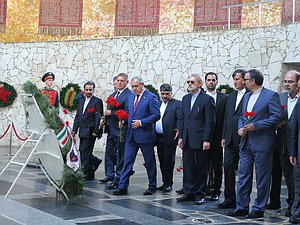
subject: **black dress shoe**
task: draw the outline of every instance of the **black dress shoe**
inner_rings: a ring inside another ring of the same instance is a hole
[[[289,220],[289,222],[293,224],[297,224],[300,223],[300,217],[296,216],[291,216]]]
[[[246,219],[249,219],[262,218],[264,217],[264,212],[262,211],[251,211],[251,213],[246,216]]]
[[[160,190],[160,191],[164,190],[164,185],[162,185],[158,187],[157,186],[156,190]]]
[[[180,189],[175,191],[177,194],[184,194],[183,188]]]
[[[239,209],[235,209],[237,210],[230,211],[226,214],[229,216],[236,217],[241,216],[245,216],[249,214],[249,211],[247,210]]]
[[[94,173],[97,169],[98,169],[100,164],[102,163],[102,159],[96,158],[95,161],[93,168]]]
[[[107,187],[108,191],[110,189],[117,189],[118,187],[118,185],[114,183],[112,183],[108,185]]]
[[[127,193],[127,189],[118,189],[120,188],[116,189],[113,193],[113,195],[119,196],[122,195],[126,195]]]
[[[113,181],[113,178],[109,177],[106,177],[103,179],[98,180],[102,183],[105,183]]]
[[[206,203],[206,201],[204,197],[200,197],[202,198],[197,198],[194,203],[196,205],[202,205]]]
[[[219,199],[219,195],[215,194],[212,194],[211,198],[209,199],[212,201],[218,201]]]
[[[227,209],[232,208],[236,208],[236,204],[234,203],[229,203],[225,201],[222,203],[220,203],[216,205],[220,208]]]
[[[280,204],[275,204],[271,202],[269,202],[266,207],[266,209],[271,210],[276,210],[281,208]]]
[[[149,188],[144,192],[143,191],[143,195],[151,195],[155,193],[157,191],[155,189]]]
[[[135,172],[136,171],[132,170],[129,172],[129,176],[131,176],[135,174]]]
[[[290,217],[291,215],[291,210],[288,209],[285,213],[286,218],[287,217]]]
[[[176,199],[177,201],[178,202],[182,202],[195,201],[195,197],[191,195],[185,195],[181,197]]]
[[[165,186],[163,190],[165,192],[171,192],[172,191],[172,187],[170,186]]]

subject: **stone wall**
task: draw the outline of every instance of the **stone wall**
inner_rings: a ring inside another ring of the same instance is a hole
[[[189,74],[194,73],[204,74],[205,72],[214,71],[219,75],[219,84],[229,83],[232,87],[231,75],[234,69],[242,67],[247,69],[255,67],[263,71],[265,78],[265,87],[275,90],[279,90],[280,79],[282,72],[283,63],[300,63],[300,24],[293,24],[286,26],[280,26],[249,29],[235,30],[201,33],[182,33],[140,37],[117,38],[83,41],[57,42],[19,43],[0,43],[0,79],[12,85],[17,89],[18,93],[23,93],[22,84],[29,80],[42,87],[41,77],[47,70],[56,73],[55,85],[58,90],[70,82],[80,83],[81,87],[86,80],[93,80],[96,84],[96,95],[104,99],[112,90],[112,77],[121,72],[128,73],[129,77],[141,75],[147,84],[151,84],[158,88],[163,81],[169,83],[173,86],[175,98],[181,99],[187,87],[185,82]],[[21,136],[26,136],[23,129],[24,125],[24,116],[23,109],[19,97],[11,108],[0,108],[0,136],[8,126],[9,121],[13,121]],[[8,134],[0,141],[0,145],[7,145],[9,138]],[[17,146],[22,144],[13,134],[13,145]],[[100,147],[104,144],[100,142]]]

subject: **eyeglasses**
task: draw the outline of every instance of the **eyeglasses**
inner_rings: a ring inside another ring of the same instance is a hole
[[[289,80],[283,80],[282,83],[287,84],[293,84],[297,81]]]
[[[250,80],[252,79],[248,79],[244,78],[244,81]]]
[[[94,89],[85,89],[85,91],[92,91]]]
[[[132,85],[132,88],[136,88],[140,86],[138,85]]]
[[[195,83],[195,81],[188,81],[185,83],[190,84],[190,83],[193,84]]]

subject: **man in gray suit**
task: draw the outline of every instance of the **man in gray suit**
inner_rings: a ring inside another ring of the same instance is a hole
[[[275,129],[277,125],[282,119],[282,112],[278,94],[273,91],[266,89],[262,87],[263,81],[263,75],[258,69],[252,69],[247,71],[244,78],[246,86],[250,91],[246,93],[243,99],[242,115],[239,120],[238,133],[241,137],[240,148],[240,166],[238,172],[237,192],[236,205],[236,209],[228,214],[231,216],[246,216],[247,219],[260,218],[264,216],[264,211],[267,204],[270,188],[272,164],[272,154],[275,138]],[[252,207],[252,212],[249,214],[250,195],[252,190],[253,168],[255,164],[256,177],[257,197],[253,206]]]
[[[290,132],[292,127],[293,121],[294,108],[299,100],[299,92],[298,83],[300,76],[299,72],[293,70],[287,72],[285,76],[283,81],[286,92],[284,92],[279,95],[284,117],[283,121],[278,125],[277,134],[277,139],[275,139],[279,142],[275,145],[277,146],[273,156],[272,184],[270,195],[270,201],[268,205],[267,204],[267,209],[273,209],[275,210],[281,207],[280,200],[282,173],[283,171],[288,191],[288,197],[287,201],[288,205],[288,211],[286,212],[286,216],[290,216],[290,209],[292,205],[294,196],[293,169],[293,168],[289,161],[289,153]]]

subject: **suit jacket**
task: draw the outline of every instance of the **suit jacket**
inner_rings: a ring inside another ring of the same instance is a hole
[[[73,130],[76,134],[79,128],[79,138],[93,138],[92,133],[96,131],[100,122],[100,119],[103,114],[103,103],[101,99],[95,96],[92,96],[84,112],[83,111],[82,113],[85,100],[85,98],[80,99],[74,122],[73,129]]]
[[[128,98],[130,95],[133,95],[133,92],[129,89],[127,88],[123,90],[123,92],[115,99],[119,102],[120,106],[120,107],[117,108],[115,107],[111,109],[111,115],[106,117],[106,125],[105,127],[109,129],[107,131],[113,135],[118,136],[120,131],[119,126],[118,128],[119,121],[116,115],[115,114],[116,111],[122,109],[120,110],[125,110],[125,106]],[[117,93],[119,91],[114,91],[110,96],[114,97]],[[127,129],[127,124],[129,123],[124,123],[124,125],[123,130],[126,131]]]
[[[300,102],[298,102],[295,107],[294,109],[293,120],[294,122],[291,129],[290,136],[289,157],[290,156],[297,157],[298,159],[296,160],[299,160],[300,150],[300,111]],[[300,163],[297,164],[300,166]]]
[[[238,92],[237,90],[235,91],[228,94],[228,95],[224,121],[223,138],[225,141],[226,146],[230,145],[232,141],[233,143],[234,144],[238,146],[240,142],[240,136],[237,134],[238,130],[238,121],[240,117],[242,109],[243,99],[240,102],[236,109],[235,108],[237,97]]]
[[[192,109],[190,109],[191,103],[191,99],[192,95],[190,94],[185,95],[182,100],[182,108],[184,117],[179,132],[179,138],[183,138],[183,145],[185,146],[188,140],[189,146],[193,149],[203,149],[203,141],[211,142],[212,137],[215,118],[215,108],[214,99],[210,96],[201,91],[196,99]]]
[[[164,113],[162,116],[162,122],[164,138],[165,144],[169,145],[176,146],[178,142],[178,138],[174,140],[175,135],[177,129],[179,132],[179,127],[181,122],[183,118],[183,115],[181,107],[181,101],[175,99],[171,99],[168,103]]]
[[[224,124],[225,112],[227,101],[227,95],[219,92],[217,92],[216,109],[216,113],[215,124],[213,134],[213,142],[216,143],[218,144],[216,145],[221,145],[221,141],[222,137],[223,129]]]
[[[128,122],[127,141],[131,141],[133,140],[137,143],[145,144],[146,143],[155,143],[156,137],[155,127],[155,123],[160,117],[160,113],[158,101],[157,96],[147,90],[145,90],[142,95],[134,112],[134,103],[135,95],[129,95],[127,102],[127,111],[129,115]],[[141,120],[142,126],[136,129],[133,129],[130,124],[131,124],[132,120]]]
[[[283,120],[287,123],[282,127],[277,129],[277,136],[276,140],[278,141],[277,150],[278,150],[283,153],[287,150],[286,149],[289,151],[290,136],[290,132],[292,128],[294,115],[295,110],[294,109],[289,119],[288,116],[287,108],[288,96],[288,92],[284,92],[279,95],[283,113]],[[299,100],[300,98],[298,98],[297,103],[300,102]]]
[[[263,88],[256,102],[253,107],[252,111],[256,114],[249,118],[244,116],[244,114],[247,110],[247,106],[250,96],[252,92],[246,93],[243,100],[243,104],[242,113],[239,120],[239,129],[243,127],[247,124],[253,123],[255,130],[247,133],[246,137],[242,138],[240,145],[240,150],[244,145],[247,138],[250,143],[253,150],[257,152],[263,152],[272,151],[274,143],[275,137],[275,129],[277,124],[281,121],[283,117],[280,103],[279,96],[276,92]]]

